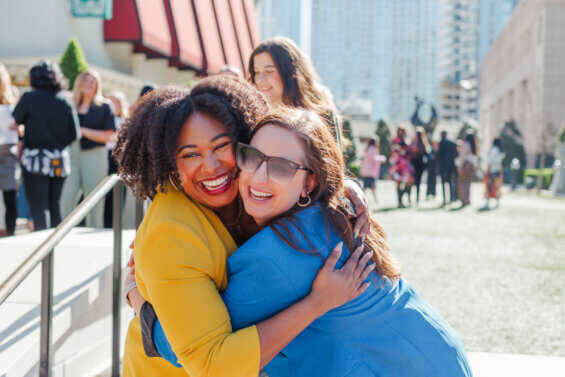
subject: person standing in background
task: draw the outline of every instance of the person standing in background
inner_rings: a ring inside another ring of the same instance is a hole
[[[87,70],[77,77],[73,91],[73,95],[80,123],[82,137],[78,143],[74,143],[71,149],[72,172],[65,183],[63,190],[62,212],[65,217],[76,207],[81,197],[89,195],[108,173],[108,158],[105,144],[110,141],[115,131],[114,118],[110,104],[102,95],[101,80],[97,71]],[[86,226],[102,228],[103,224],[104,203],[100,202],[86,217]]]
[[[386,157],[379,154],[379,148],[378,144],[374,138],[368,140],[360,171],[360,175],[362,179],[364,190],[370,189],[372,191],[375,202],[377,201],[376,188],[376,182],[379,178],[381,163],[386,161]]]
[[[437,158],[438,142],[433,140],[430,144],[430,151],[428,160],[429,160],[428,164],[427,173],[427,185],[426,196],[428,199],[432,197],[435,198],[436,194],[436,187],[438,167],[438,160]]]
[[[475,171],[477,150],[475,137],[472,133],[468,133],[463,141],[461,147],[461,151],[459,155],[458,188],[458,195],[463,207],[464,207],[470,204],[470,186],[474,179],[474,175]]]
[[[447,138],[447,131],[441,131],[441,140],[439,143],[437,153],[437,158],[439,165],[439,170],[442,184],[443,202],[444,207],[447,203],[445,185],[447,183],[449,187],[450,197],[449,203],[454,202],[457,198],[457,168],[455,164],[455,160],[457,156],[457,144]]]
[[[493,197],[496,201],[496,205],[495,208],[498,208],[501,194],[501,189],[503,181],[502,172],[502,162],[506,156],[503,152],[501,141],[498,137],[493,141],[493,145],[490,150],[487,159],[487,168],[484,180],[485,184],[485,191],[486,205],[481,209],[486,210],[490,209],[489,204],[489,199]]]
[[[408,201],[410,204],[410,190],[414,181],[414,169],[409,160],[408,151],[408,145],[406,141],[406,130],[403,125],[399,125],[397,131],[397,135],[393,140],[391,144],[390,166],[389,173],[392,179],[396,182],[397,188],[398,208],[404,208],[403,199],[404,194],[408,193]]]
[[[115,130],[119,131],[122,125],[129,116],[129,108],[125,94],[121,91],[115,90],[108,95],[108,99],[112,102],[114,113],[114,120]],[[106,195],[104,209],[104,228],[112,228],[113,191],[111,191]],[[114,134],[112,138],[106,143],[106,148],[108,152],[108,174],[113,174],[117,173],[118,169],[116,161],[112,156],[112,151],[116,143],[116,134]]]
[[[412,142],[409,147],[409,153],[410,161],[414,169],[414,182],[416,189],[416,203],[419,203],[420,190],[420,186],[423,173],[427,166],[429,159],[428,155],[429,149],[429,144],[423,127],[420,126],[416,128],[416,134]]]
[[[22,172],[23,182],[34,224],[34,230],[40,230],[56,226],[61,222],[60,201],[63,184],[71,169],[68,146],[75,140],[79,134],[77,113],[72,101],[65,97],[61,92],[65,83],[63,76],[58,65],[49,61],[42,61],[32,67],[29,75],[32,91],[24,93],[14,109],[13,114],[16,124],[24,124],[22,159]]]
[[[18,141],[17,126],[14,121],[12,114],[16,100],[16,96],[12,87],[10,75],[4,65],[0,63],[0,190],[2,191],[5,208],[5,213],[6,235],[10,236],[14,234],[17,216],[17,193],[18,187],[16,177],[16,167],[18,162],[17,155],[17,147]]]
[[[315,70],[309,57],[301,51],[295,43],[289,38],[277,36],[264,41],[253,50],[249,60],[249,76],[251,81],[266,97],[272,107],[286,106],[305,109],[316,112],[331,128],[340,148],[345,149],[342,145],[342,128],[337,109],[329,95],[327,88],[323,86],[319,77]]]

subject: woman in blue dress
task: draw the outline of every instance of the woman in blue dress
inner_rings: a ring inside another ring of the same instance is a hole
[[[317,115],[310,112],[293,109],[280,109],[259,121],[249,145],[238,144],[237,163],[240,170],[239,189],[246,210],[263,229],[237,250],[228,260],[229,285],[223,294],[235,330],[268,318],[309,294],[314,278],[336,242],[342,241],[345,249],[337,268],[357,245],[347,216],[339,205],[339,198],[343,193],[344,164],[333,136]],[[374,272],[370,276],[371,284],[363,294],[342,306],[332,310],[316,320],[282,350],[265,368],[269,377],[288,376],[346,376],[350,377],[387,376],[472,376],[461,340],[445,320],[415,292],[409,283],[400,277],[400,271],[388,247],[383,229],[371,218],[371,230],[364,242],[365,252],[370,253]],[[176,359],[157,320],[153,326],[153,341],[161,355],[174,363]]]

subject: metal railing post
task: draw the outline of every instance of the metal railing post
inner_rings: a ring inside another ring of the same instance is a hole
[[[54,255],[53,250],[43,259],[42,264],[41,302],[40,333],[40,358],[39,371],[40,377],[47,377],[51,376],[51,370],[53,357],[52,352],[52,325],[53,303],[53,263]]]
[[[135,228],[137,229],[139,226],[143,218],[144,214],[144,201],[137,197],[136,196],[135,216]]]
[[[112,329],[112,377],[120,377],[120,344],[121,322],[121,270],[122,226],[123,189],[123,182],[118,182],[113,189],[113,220],[114,242],[113,280]]]

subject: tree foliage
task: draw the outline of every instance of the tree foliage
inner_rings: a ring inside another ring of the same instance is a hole
[[[344,119],[342,124],[343,130],[343,135],[345,140],[343,140],[343,144],[346,166],[352,173],[356,173],[358,167],[356,162],[357,158],[357,152],[352,133],[351,124],[348,119]]]
[[[69,81],[69,90],[73,90],[74,82],[78,75],[88,69],[88,64],[86,60],[85,55],[78,41],[74,36],[69,41],[67,45],[66,49],[61,58],[60,63],[61,70],[64,75]]]

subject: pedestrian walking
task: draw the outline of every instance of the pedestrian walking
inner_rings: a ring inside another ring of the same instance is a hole
[[[114,116],[109,101],[102,96],[101,80],[99,74],[93,70],[89,70],[82,73],[77,77],[73,91],[73,95],[78,114],[81,130],[81,139],[71,146],[71,160],[72,166],[71,173],[64,185],[63,192],[62,212],[65,217],[75,208],[81,198],[89,195],[108,174],[108,153],[105,146],[111,139],[115,131]],[[104,202],[99,202],[86,217],[86,225],[91,227],[103,228],[103,222]]]
[[[412,142],[409,147],[408,152],[412,166],[414,167],[414,185],[416,189],[416,203],[419,203],[420,191],[420,186],[423,173],[427,167],[429,159],[428,154],[430,147],[423,127],[419,126],[416,129],[416,134]]]
[[[17,193],[18,187],[16,177],[18,136],[17,131],[17,127],[12,116],[12,112],[16,101],[16,97],[11,84],[10,76],[5,66],[0,63],[0,189],[2,192],[5,209],[5,215],[6,235],[14,235],[17,216]]]
[[[30,84],[33,90],[23,94],[13,111],[13,115],[17,124],[23,124],[25,128],[23,139],[21,162],[22,168],[23,183],[34,224],[34,230],[40,230],[56,226],[61,222],[60,201],[63,184],[71,169],[70,161],[69,146],[79,133],[77,113],[73,104],[61,91],[65,84],[63,76],[58,65],[49,61],[42,61],[32,67],[29,74]]]
[[[376,187],[376,183],[379,177],[381,165],[387,158],[379,153],[379,146],[376,139],[372,138],[368,140],[366,149],[364,154],[360,171],[360,175],[362,179],[364,190],[370,189],[372,191],[375,202],[377,201]]]
[[[403,125],[399,125],[397,131],[397,135],[393,140],[391,144],[391,149],[390,160],[391,166],[389,170],[389,173],[392,179],[396,182],[397,192],[398,208],[404,208],[403,197],[406,192],[408,195],[408,201],[410,204],[410,191],[411,187],[414,182],[414,169],[409,160],[408,149],[408,145],[406,141],[406,131]]]
[[[501,189],[503,181],[502,170],[502,162],[506,156],[503,152],[501,141],[498,137],[493,141],[493,145],[490,150],[487,159],[487,167],[484,180],[485,186],[485,194],[486,204],[482,209],[486,210],[490,209],[489,204],[489,199],[493,198],[496,202],[495,208],[498,208],[501,194]]]
[[[437,157],[442,185],[443,205],[447,205],[445,184],[447,184],[449,189],[450,197],[449,203],[454,202],[457,198],[457,168],[455,162],[455,160],[458,154],[457,149],[457,144],[447,138],[447,131],[441,131],[441,139],[438,146]]]
[[[430,148],[429,159],[427,170],[427,182],[426,197],[429,198],[434,197],[435,199],[436,193],[436,188],[438,168],[438,160],[437,158],[438,142],[433,140],[430,144]]]
[[[459,155],[458,187],[458,196],[463,207],[464,207],[470,204],[470,186],[474,179],[476,163],[477,148],[474,133],[468,133],[462,143]]]

